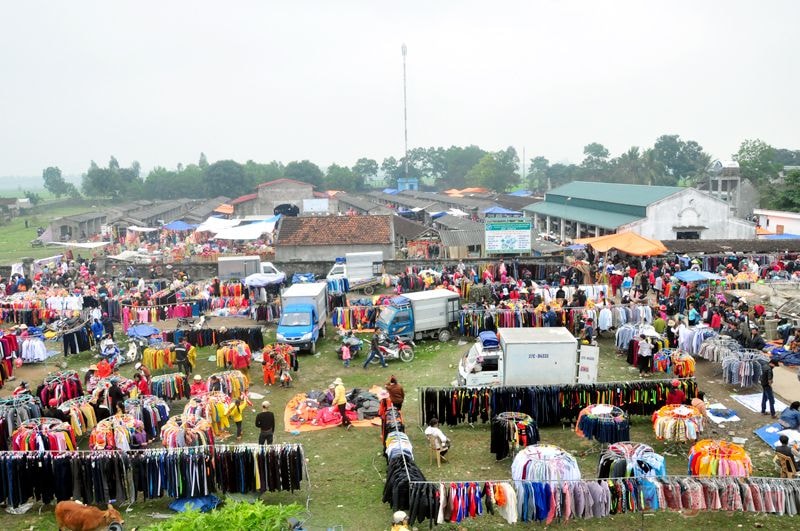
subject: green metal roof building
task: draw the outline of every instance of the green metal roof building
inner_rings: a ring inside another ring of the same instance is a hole
[[[534,226],[541,232],[560,234],[561,239],[583,238],[630,230],[648,237],[671,239],[708,237],[749,237],[750,229],[739,220],[732,219],[727,207],[719,200],[692,188],[575,181],[556,188],[546,193],[544,201],[524,207],[525,214],[534,219]],[[736,229],[726,229],[720,225],[724,223],[736,225]],[[720,233],[734,233],[729,236]]]

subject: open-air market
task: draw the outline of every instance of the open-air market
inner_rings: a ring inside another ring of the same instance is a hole
[[[0,23],[8,95],[0,148],[0,527],[23,530],[380,530],[538,528],[580,529],[733,528],[793,529],[800,510],[800,167],[793,71],[767,92],[763,70],[781,70],[795,58],[777,43],[792,36],[800,7],[787,1],[758,7],[735,2],[650,7],[631,2],[540,3],[374,6],[349,1],[300,11],[293,5],[171,3],[158,13],[124,2],[101,8],[78,0],[68,11],[17,5]],[[768,32],[751,24],[755,12],[774,21]]]

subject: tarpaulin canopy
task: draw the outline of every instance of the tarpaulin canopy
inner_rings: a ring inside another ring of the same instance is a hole
[[[175,231],[183,231],[190,230],[196,228],[196,225],[190,224],[185,222],[181,220],[176,220],[164,225],[163,228],[168,230]]]
[[[255,273],[246,277],[244,282],[247,287],[262,287],[279,284],[280,284],[286,280],[285,274],[269,274]]]
[[[653,256],[663,254],[667,252],[667,248],[658,240],[653,240],[631,232],[626,232],[597,237],[578,239],[574,243],[581,243],[589,245],[599,252],[604,252],[613,249],[635,256]]]
[[[512,210],[497,206],[491,207],[484,210],[483,211],[484,214],[495,215],[506,215],[519,216],[523,214],[521,212]]]
[[[52,241],[50,242],[46,242],[47,245],[55,245],[59,246],[68,247],[88,249],[93,249],[105,246],[110,244],[111,242],[71,242],[58,242]]]
[[[216,233],[214,239],[237,240],[255,240],[260,238],[264,233],[272,233],[280,216],[278,215],[267,219],[263,221],[245,225],[239,225],[232,227],[223,229]]]
[[[701,282],[711,280],[724,280],[724,277],[709,272],[688,270],[686,271],[681,271],[674,274],[674,277],[681,281],[688,282]]]
[[[135,226],[137,225],[131,225],[126,228],[127,231],[140,232],[151,232],[159,230],[158,228],[154,228]]]
[[[214,209],[214,213],[215,212],[223,214],[230,215],[234,213],[234,206],[229,204],[223,204]]]
[[[159,329],[147,324],[140,324],[132,326],[128,329],[127,334],[130,337],[147,337],[161,333]]]
[[[211,216],[207,219],[196,228],[196,232],[217,232],[223,229],[233,227],[239,224],[241,220],[233,219],[225,219]]]

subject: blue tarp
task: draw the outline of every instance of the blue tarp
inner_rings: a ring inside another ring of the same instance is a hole
[[[183,498],[177,499],[170,503],[169,506],[171,510],[181,513],[190,510],[198,510],[201,512],[208,512],[216,508],[220,504],[221,500],[217,497],[213,495],[204,496],[191,498]]]
[[[399,193],[399,190],[391,188],[384,188],[382,192],[386,194],[395,195]]]
[[[497,215],[517,215],[517,216],[521,215],[521,212],[512,210],[506,209],[502,207],[491,207],[482,211],[486,214]]]
[[[570,250],[580,250],[585,249],[586,245],[584,244],[574,244],[567,246],[567,249]]]
[[[163,228],[168,230],[177,231],[183,231],[196,229],[197,225],[189,224],[181,220],[176,220],[164,225]]]
[[[533,192],[532,192],[528,190],[520,190],[509,193],[508,195],[518,197],[529,197],[533,195]]]
[[[160,330],[150,325],[146,324],[139,324],[132,327],[128,329],[127,335],[130,337],[148,337],[154,334],[160,333]]]
[[[674,277],[681,281],[688,282],[702,282],[712,280],[724,280],[724,277],[708,272],[686,270],[688,271],[681,271],[675,274]]]
[[[447,214],[447,212],[443,211],[441,212],[436,212],[432,214],[430,214],[430,217],[433,219],[437,219]]]
[[[790,234],[772,234],[768,235],[760,236],[760,239],[774,240],[791,239],[800,239],[800,235]]]
[[[308,283],[315,282],[317,276],[313,273],[294,273],[292,277],[292,284],[299,283]]]

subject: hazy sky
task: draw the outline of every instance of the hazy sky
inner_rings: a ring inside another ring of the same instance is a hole
[[[145,169],[195,161],[203,150],[211,161],[228,158],[259,161],[309,159],[323,166],[333,162],[350,165],[358,158],[403,154],[402,42],[408,45],[409,146],[479,145],[484,148],[525,147],[528,158],[542,153],[552,161],[579,161],[584,144],[600,141],[615,155],[632,145],[649,146],[663,132],[697,140],[715,157],[728,158],[745,138],[761,138],[777,147],[800,148],[800,71],[798,67],[800,2],[794,1],[577,1],[463,2],[291,1],[47,1],[4,2],[0,11],[0,175],[39,175],[47,165],[59,165],[66,174],[82,173],[92,159],[104,164],[113,153],[123,165],[137,159]]]

